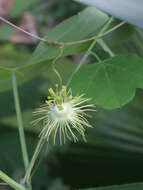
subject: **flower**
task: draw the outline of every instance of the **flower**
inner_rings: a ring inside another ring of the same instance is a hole
[[[59,91],[58,89],[58,85],[56,85],[56,92],[51,88],[49,89],[49,93],[50,95],[45,102],[45,104],[43,105],[34,112],[35,115],[42,116],[40,117],[34,121],[34,125],[41,121],[43,121],[44,126],[40,134],[41,135],[49,141],[50,136],[53,136],[53,139],[54,145],[57,137],[59,133],[59,138],[60,144],[66,143],[66,139],[68,139],[75,142],[79,140],[75,132],[76,131],[81,135],[84,141],[86,141],[85,134],[85,127],[92,127],[86,118],[88,115],[84,112],[89,111],[95,111],[95,106],[92,104],[86,105],[84,104],[90,100],[91,99],[84,98],[83,95],[72,97],[72,93],[70,89],[67,92],[67,88],[66,86],[62,86],[62,87]]]

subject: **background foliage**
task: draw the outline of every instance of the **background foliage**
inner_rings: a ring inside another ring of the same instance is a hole
[[[136,6],[130,8],[130,3],[126,1],[129,10],[125,16],[121,1],[119,2],[118,11],[114,8],[113,1],[110,1],[110,11],[103,3],[101,8],[98,4],[99,1],[95,1],[95,5],[106,12],[103,12],[94,7],[90,7],[86,8],[82,5],[69,1],[38,1],[33,0],[27,1],[15,0],[10,9],[4,14],[16,24],[22,23],[23,15],[27,12],[33,15],[35,19],[30,21],[36,25],[31,30],[42,35],[46,34],[45,38],[67,42],[82,40],[98,34],[105,25],[109,21],[110,17],[109,13],[121,19],[125,19],[136,26],[127,23],[119,29],[103,37],[102,40],[116,56],[111,56],[108,50],[98,40],[90,52],[88,51],[94,41],[64,47],[63,54],[56,65],[56,67],[62,76],[64,84],[68,82],[72,73],[79,62],[83,61],[86,64],[74,75],[70,85],[74,94],[83,93],[92,98],[92,103],[97,104],[97,112],[93,114],[90,121],[94,128],[87,131],[86,135],[88,140],[87,144],[82,143],[74,144],[70,143],[62,147],[48,145],[44,149],[41,155],[41,165],[35,173],[33,183],[34,190],[57,189],[74,189],[79,188],[83,189],[112,190],[112,189],[139,190],[143,188],[142,180],[142,162],[143,154],[142,147],[143,143],[142,116],[143,79],[142,75],[143,71],[143,46],[142,48],[143,38],[142,24],[140,13],[134,17],[133,10],[138,13],[141,6],[141,1],[134,1]],[[16,71],[19,89],[23,120],[26,133],[27,143],[30,156],[31,158],[37,139],[39,128],[32,127],[30,123],[33,119],[32,113],[33,109],[43,103],[48,94],[48,88],[54,86],[58,79],[51,67],[52,60],[59,54],[59,47],[45,44],[47,43],[34,41],[21,34],[15,34],[20,37],[21,42],[14,35],[16,31],[11,27],[1,23],[0,28],[0,129],[1,143],[0,168],[14,178],[18,180],[22,177],[24,171],[19,143],[12,90],[11,89],[11,72]],[[115,18],[110,27],[114,26],[121,21]],[[89,0],[80,0],[88,5],[92,2]],[[86,59],[84,55],[88,55]],[[95,55],[99,56],[100,60]]]

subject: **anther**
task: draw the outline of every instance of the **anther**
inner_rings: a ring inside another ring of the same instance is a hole
[[[46,100],[45,103],[49,105],[52,104],[52,100]]]
[[[53,97],[55,97],[55,93],[51,87],[49,90],[50,95]]]
[[[66,90],[67,92],[67,87],[63,85],[62,88],[62,95],[65,97],[67,94]]]

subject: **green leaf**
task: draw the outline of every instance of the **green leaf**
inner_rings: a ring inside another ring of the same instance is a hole
[[[90,37],[94,35],[98,34],[102,27],[107,21],[109,17],[105,14],[93,7],[89,7],[91,8],[87,8],[78,14],[64,21],[58,25],[50,31],[48,33],[45,38],[49,39],[50,40],[55,40],[65,42],[69,42],[82,40]],[[50,60],[58,56],[60,51],[58,46],[48,46],[45,42],[41,42],[35,51],[30,61],[30,63],[35,63]],[[70,55],[84,51],[88,47],[90,43],[83,43],[85,44],[81,44],[69,46],[65,46],[63,52],[63,56]]]
[[[27,81],[31,80],[42,72],[49,69],[51,64],[52,63],[42,63],[44,62],[37,64],[30,64],[29,65],[28,60],[30,56],[29,52],[25,51],[20,51],[12,46],[5,46],[5,47],[0,49],[0,60],[1,58],[0,65],[0,92],[2,92],[8,90],[12,87],[11,84],[11,74],[14,70],[17,74],[18,85],[20,85]]]
[[[13,70],[17,72],[18,76],[17,74],[19,84],[25,83],[23,82],[30,80],[42,72],[49,69],[51,65],[52,59],[57,57],[59,55],[60,51],[59,46],[48,46],[45,42],[41,42],[37,48],[30,61],[27,61],[27,57],[23,59],[24,55],[24,52],[20,52],[13,50],[14,56],[12,55],[11,59],[7,61],[7,56],[13,54],[11,52],[5,55],[5,59],[1,60],[0,69],[0,84],[1,86],[0,91],[8,90],[11,86],[11,73]],[[57,26],[49,32],[48,33],[46,37],[51,40],[72,41],[74,41],[84,39],[89,37],[98,33],[102,27],[107,21],[109,17],[105,14],[99,11],[95,8],[88,8],[83,11],[77,15],[70,18],[66,20]],[[86,43],[86,44],[65,47],[64,50],[63,55],[69,55],[80,52],[86,49],[89,44],[90,43]],[[19,58],[19,61],[16,60]]]
[[[114,16],[123,20],[125,20],[130,23],[140,27],[143,28],[143,19],[142,21],[143,13],[142,9],[143,5],[143,1],[141,0],[132,1],[128,0],[124,1],[124,0],[117,1],[111,0],[108,1],[104,0],[74,0],[80,2],[81,2],[88,5],[95,6],[100,9]],[[133,14],[136,13],[138,14]]]
[[[119,45],[119,46],[114,47],[113,50],[114,52],[118,54],[121,53],[126,53],[133,52],[137,54],[137,55],[142,57],[143,59],[143,45],[142,47],[143,41],[143,30],[142,30],[139,28],[135,27],[134,33],[130,39],[129,41]],[[108,45],[110,44],[108,41]]]
[[[107,35],[104,36],[103,39],[110,48],[116,47],[117,46],[123,43],[123,42],[127,42],[134,36],[136,32],[136,28],[133,26],[127,23],[125,24],[121,27],[116,30],[113,31]],[[110,26],[110,28],[111,28],[120,23],[120,21],[116,19],[114,19],[114,20]],[[96,50],[99,48],[97,45]]]
[[[126,104],[134,97],[136,90],[136,88],[143,88],[143,60],[137,56],[133,54],[126,54],[124,55],[119,55],[105,61],[86,66],[80,69],[74,76],[71,83],[71,86],[74,94],[80,93],[84,93],[85,95],[86,96],[92,98],[91,102],[95,104],[101,105],[103,108],[110,109],[114,109],[122,106]]]

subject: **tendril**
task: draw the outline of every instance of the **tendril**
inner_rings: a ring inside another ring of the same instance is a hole
[[[57,67],[55,67],[57,62],[60,57],[62,57],[63,53],[64,45],[60,45],[59,48],[59,53],[56,58],[52,61],[52,68],[55,73],[57,76],[59,80],[60,84],[61,87],[62,85],[62,78],[59,72],[56,68]]]

